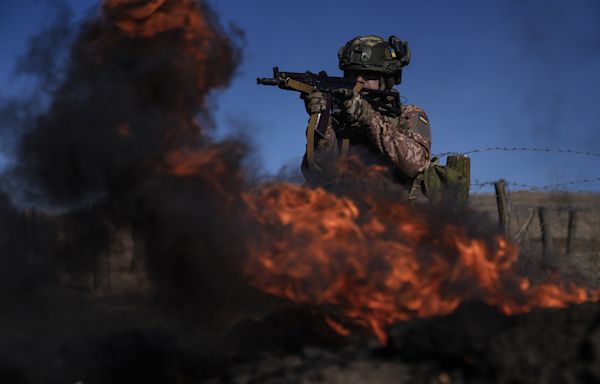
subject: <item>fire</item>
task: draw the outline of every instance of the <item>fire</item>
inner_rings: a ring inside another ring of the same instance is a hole
[[[589,292],[585,289],[558,283],[545,283],[532,288],[528,280],[515,274],[513,267],[518,257],[518,249],[501,236],[484,237],[469,233],[469,228],[455,223],[439,223],[433,214],[411,205],[364,196],[359,199],[337,196],[320,189],[308,189],[288,184],[274,184],[261,187],[244,197],[251,213],[263,229],[259,236],[251,240],[250,254],[244,269],[252,285],[268,293],[299,302],[336,308],[343,318],[372,331],[383,344],[387,341],[385,327],[394,322],[415,318],[449,314],[464,301],[476,299],[498,307],[506,314],[524,313],[536,307],[563,307],[569,304],[600,299],[600,291]],[[326,322],[341,335],[349,333],[345,326],[328,317]]]
[[[202,181],[217,193],[224,202],[231,204],[240,198],[231,193],[232,190],[237,191],[243,183],[243,176],[237,166],[237,161],[243,154],[235,143],[226,143],[214,144],[201,149],[190,150],[182,149],[172,151],[167,154],[161,171],[181,178],[185,178]],[[225,161],[228,157],[230,161]]]
[[[184,84],[188,87],[196,86],[195,101],[203,107],[204,97],[210,90],[226,85],[236,64],[238,53],[236,48],[228,38],[211,19],[211,14],[205,10],[203,2],[196,0],[102,0],[102,12],[104,27],[99,45],[113,46],[115,41],[126,39],[135,40],[141,45],[151,42],[158,48],[162,44],[177,49],[177,54],[173,53],[172,60],[178,68],[178,72],[168,74],[175,81],[183,81],[178,76],[194,75],[195,84]],[[189,100],[173,100],[172,103],[179,104],[180,114],[175,118],[193,119],[185,114],[198,108]],[[188,121],[184,126],[193,128],[194,124]],[[160,37],[164,37],[161,43]]]
[[[589,292],[585,289],[558,282],[534,285],[513,271],[519,250],[502,236],[486,234],[458,221],[445,222],[432,212],[412,205],[368,195],[357,197],[339,196],[321,189],[310,189],[288,184],[270,184],[242,194],[245,205],[240,212],[240,225],[252,229],[252,235],[246,239],[248,254],[242,269],[250,284],[263,291],[298,302],[319,305],[333,310],[325,321],[340,334],[349,334],[349,324],[370,329],[383,344],[387,341],[386,326],[397,321],[451,313],[465,300],[479,300],[498,307],[506,314],[523,313],[537,307],[563,307],[569,304],[600,299],[600,291]],[[141,100],[160,110],[164,117],[159,136],[165,141],[159,156],[149,156],[155,168],[172,176],[210,184],[224,202],[238,201],[244,178],[239,169],[239,144],[215,144],[206,138],[194,117],[205,108],[205,96],[212,89],[226,85],[237,62],[235,46],[211,22],[200,1],[186,0],[103,0],[100,39],[93,46],[97,49],[98,65],[102,65],[102,58],[128,51],[130,47],[145,47],[149,64],[156,59],[170,58],[166,66],[142,79],[135,78]],[[140,127],[124,120],[115,129],[122,138],[139,137]],[[348,162],[348,169],[362,177],[385,177],[386,168],[372,168],[363,175],[363,169]],[[177,89],[166,97],[164,90]],[[110,50],[115,43],[120,49]]]
[[[152,37],[160,33],[186,26],[194,30],[210,31],[205,26],[204,18],[202,13],[197,11],[197,2],[192,0],[153,0],[149,1],[131,0],[104,0],[103,5],[104,11],[109,14],[118,9],[119,15],[115,22],[121,31],[129,37]]]
[[[144,159],[157,173],[166,173],[182,178],[202,181],[214,190],[227,202],[235,201],[240,196],[232,196],[231,190],[239,190],[243,180],[238,164],[243,155],[244,147],[232,141],[215,143],[206,137],[204,128],[197,119],[198,113],[206,111],[205,97],[212,90],[225,86],[230,79],[236,64],[236,47],[215,21],[214,16],[200,0],[102,0],[102,18],[91,44],[97,54],[99,66],[110,65],[110,60],[103,61],[106,57],[123,56],[123,51],[138,49],[135,63],[146,60],[148,76],[132,81],[140,89],[139,97],[145,103],[152,103],[157,110],[152,112],[164,118],[158,132],[151,132],[128,121],[119,122],[114,129],[121,138],[130,138],[139,130],[138,140],[143,141],[147,136],[161,142],[154,148],[161,153]]]

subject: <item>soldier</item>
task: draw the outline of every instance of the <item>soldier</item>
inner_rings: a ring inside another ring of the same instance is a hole
[[[365,188],[383,190],[387,193],[400,194],[412,199],[423,196],[421,175],[430,163],[431,134],[429,120],[424,110],[414,105],[401,105],[400,111],[386,108],[394,100],[379,100],[375,103],[362,93],[342,88],[334,96],[338,99],[339,110],[334,109],[323,137],[315,137],[314,153],[305,153],[301,169],[308,184],[333,189],[357,184]],[[353,38],[338,51],[339,67],[344,73],[344,77],[351,78],[363,84],[364,89],[393,90],[393,86],[401,82],[401,68],[409,63],[410,53],[406,42],[402,42],[393,36],[387,41],[377,35]],[[364,181],[364,175],[349,172],[338,159],[347,157],[351,159],[358,159],[368,169],[385,169],[386,176],[377,187]],[[304,97],[307,113],[323,112],[327,107],[326,95],[317,90]]]

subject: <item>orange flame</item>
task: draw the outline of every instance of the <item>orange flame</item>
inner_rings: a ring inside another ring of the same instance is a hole
[[[114,22],[124,34],[130,37],[152,37],[158,34],[185,26],[192,30],[198,30],[209,31],[210,29],[205,27],[205,21],[202,13],[197,11],[197,2],[192,0],[146,0],[142,1],[138,0],[104,0],[103,5],[104,11],[109,13],[115,10],[119,10],[119,16]]]
[[[102,0],[102,14],[105,27],[99,45],[109,45],[117,39],[136,39],[148,41],[164,36],[169,36],[169,45],[178,47],[178,55],[172,59],[177,63],[181,73],[190,73],[194,75],[195,85],[198,96],[198,102],[203,103],[204,97],[211,89],[223,86],[229,81],[229,72],[223,69],[235,66],[237,51],[228,38],[211,19],[212,15],[206,12],[202,1],[194,0]],[[190,121],[192,116],[183,116]],[[194,125],[188,122],[185,127]]]
[[[371,330],[383,344],[387,342],[385,326],[397,321],[450,313],[466,300],[478,299],[498,307],[506,314],[527,312],[536,307],[562,307],[568,304],[600,299],[600,290],[590,293],[585,289],[558,283],[545,283],[533,288],[528,280],[515,274],[513,268],[519,250],[500,235],[489,239],[472,237],[467,227],[452,224],[435,223],[436,218],[414,206],[396,202],[384,201],[367,196],[360,202],[347,197],[339,197],[320,189],[305,189],[297,186],[274,184],[262,187],[244,196],[251,213],[264,229],[261,235],[251,241],[250,254],[244,269],[252,285],[266,292],[298,302],[338,307],[343,317]],[[342,335],[348,332],[342,325],[328,318],[326,322]]]
[[[235,61],[235,46],[221,30],[201,1],[195,0],[102,0],[102,14],[101,33],[97,45],[100,59],[104,50],[109,50],[118,41],[125,41],[152,47],[147,56],[152,61],[154,49],[161,55],[165,55],[163,47],[176,48],[175,54],[169,57],[173,64],[161,80],[167,82],[172,77],[187,92],[172,92],[169,99],[159,105],[169,117],[169,123],[162,127],[162,137],[164,141],[164,158],[150,160],[156,169],[179,177],[200,180],[211,186],[228,202],[236,199],[228,190],[239,190],[242,183],[242,178],[236,163],[241,151],[238,145],[226,142],[215,144],[204,135],[203,128],[196,118],[196,114],[203,110],[205,97],[211,90],[228,84]],[[116,126],[116,133],[125,139],[133,135],[133,125],[125,121]],[[151,85],[149,92],[154,92]]]
[[[342,322],[326,316],[327,323],[340,334],[347,334],[346,320],[371,330],[383,344],[387,341],[385,327],[394,322],[413,318],[446,314],[453,311],[465,300],[481,300],[500,309],[507,314],[523,313],[537,307],[562,307],[568,304],[600,299],[600,291],[589,292],[585,289],[562,283],[548,283],[532,286],[528,280],[515,274],[513,267],[518,255],[518,249],[501,236],[484,236],[463,225],[452,223],[441,223],[437,217],[416,207],[367,195],[358,199],[338,196],[320,189],[307,189],[285,184],[264,185],[242,196],[252,224],[256,224],[257,234],[248,241],[249,254],[243,269],[250,283],[263,291],[298,302],[330,306],[340,311]],[[212,88],[225,85],[230,76],[217,76],[221,67],[232,64],[235,51],[224,36],[210,24],[200,2],[191,0],[103,0],[103,15],[105,35],[98,43],[99,47],[116,39],[151,40],[163,36],[162,46],[177,43],[176,72],[191,73],[190,87],[196,87],[197,100],[181,97],[169,103],[169,116],[173,117],[173,128],[165,127],[166,155],[158,168],[173,175],[210,184],[226,202],[238,199],[232,191],[239,191],[243,178],[229,162],[231,151],[225,146],[204,144],[200,127],[194,120],[194,110],[204,107],[204,95]],[[130,136],[129,127],[125,121],[116,131],[123,137]],[[373,168],[365,176],[378,178],[385,169]],[[99,49],[99,62],[103,56]]]
[[[167,154],[162,171],[179,177],[191,179],[200,180],[211,187],[222,198],[224,202],[231,203],[239,198],[231,193],[232,190],[239,190],[243,181],[243,177],[239,169],[235,166],[235,162],[229,162],[224,159],[229,158],[234,158],[238,155],[235,146],[228,143],[221,143],[212,145],[202,149],[190,150],[181,149],[172,151]]]

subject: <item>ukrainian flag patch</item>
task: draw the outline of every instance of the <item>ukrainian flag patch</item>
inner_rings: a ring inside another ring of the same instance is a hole
[[[430,124],[429,123],[428,119],[422,114],[419,114],[419,120],[426,124]]]

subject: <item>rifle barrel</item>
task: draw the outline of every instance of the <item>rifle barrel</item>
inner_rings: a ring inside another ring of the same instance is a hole
[[[277,79],[271,78],[257,78],[257,84],[266,85],[270,85],[277,86],[279,83]]]

